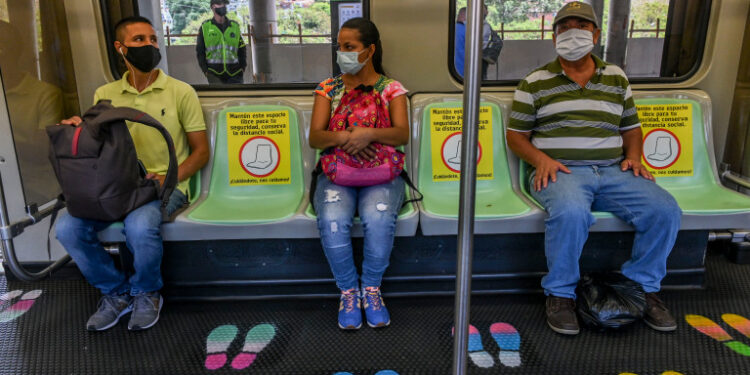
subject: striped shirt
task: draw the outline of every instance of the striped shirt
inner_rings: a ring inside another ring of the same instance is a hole
[[[531,132],[531,143],[552,158],[566,165],[610,165],[623,159],[623,141],[620,133],[640,127],[630,85],[624,72],[617,66],[604,62],[592,54],[596,68],[595,74],[583,88],[566,76],[558,59],[532,72],[520,82],[515,92],[508,129],[520,132]]]

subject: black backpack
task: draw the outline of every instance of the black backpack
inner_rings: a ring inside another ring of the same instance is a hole
[[[49,158],[61,187],[68,211],[73,217],[106,221],[120,221],[129,213],[142,205],[157,199],[161,201],[161,208],[164,221],[168,221],[166,207],[170,197],[177,184],[177,173],[178,167],[173,141],[167,130],[154,118],[143,112],[127,107],[114,108],[109,100],[102,100],[83,114],[83,121],[79,126],[53,125],[46,128],[50,141]],[[169,152],[169,165],[164,184],[159,190],[159,181],[146,178],[125,120],[149,126],[158,130],[165,139]]]
[[[490,64],[496,64],[503,46],[503,42],[499,35],[492,29],[489,42],[486,48],[483,49],[482,54],[483,59]]]

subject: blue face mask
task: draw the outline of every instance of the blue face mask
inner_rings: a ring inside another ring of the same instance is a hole
[[[347,52],[337,51],[337,63],[342,73],[346,73],[354,75],[358,73],[362,69],[369,59],[369,56],[364,62],[360,63],[358,60],[359,55],[369,50],[365,49],[358,52]]]

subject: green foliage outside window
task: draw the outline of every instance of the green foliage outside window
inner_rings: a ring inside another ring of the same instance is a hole
[[[541,39],[541,16],[545,15],[545,29],[551,29],[554,15],[568,0],[485,0],[488,10],[487,22],[491,25],[493,29],[499,32],[502,23],[505,31],[504,40],[536,40]],[[666,27],[669,0],[632,0],[630,19],[634,21],[634,29],[641,30],[655,30],[659,18],[660,38],[664,37],[663,31]],[[602,43],[606,45],[606,35],[610,0],[604,0],[603,15],[600,26],[602,30]],[[635,38],[656,37],[656,31],[649,31],[645,32],[635,32],[631,35]],[[456,0],[456,10],[466,6],[468,0]],[[536,30],[532,32],[511,32],[514,30]],[[544,39],[551,39],[551,33],[545,32]]]
[[[330,2],[318,0],[308,7],[293,6],[287,9],[280,6],[278,0],[276,11],[277,24],[273,34],[296,35],[300,34],[298,24],[302,26],[302,35],[329,35],[331,29]],[[172,26],[169,34],[198,34],[202,23],[211,18],[213,14],[209,7],[209,0],[161,0],[166,2],[172,21]],[[250,11],[246,0],[241,1],[233,0],[232,5],[237,4],[236,10],[227,13],[227,17],[239,23],[245,42],[248,42],[246,34],[250,23]],[[195,45],[196,36],[171,37],[171,45]],[[308,37],[301,40],[304,44],[317,43],[331,43],[330,37]],[[299,43],[299,37],[282,37],[275,38],[274,43],[289,44]]]

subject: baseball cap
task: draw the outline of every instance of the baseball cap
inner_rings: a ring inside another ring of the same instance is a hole
[[[210,3],[210,5],[218,4],[219,5],[229,4],[229,0],[211,0]]]
[[[597,19],[592,6],[586,3],[579,1],[574,1],[564,5],[557,13],[554,19],[553,25],[556,25],[560,21],[566,18],[571,17],[575,17],[590,21],[594,23],[595,27],[599,28]]]

